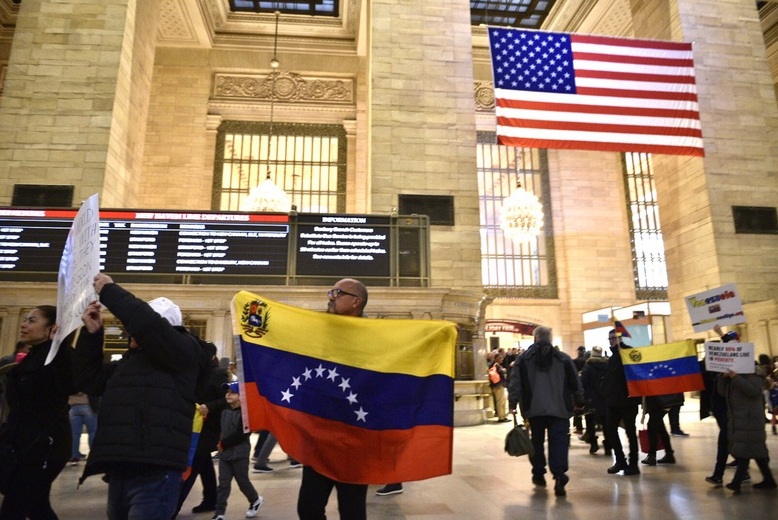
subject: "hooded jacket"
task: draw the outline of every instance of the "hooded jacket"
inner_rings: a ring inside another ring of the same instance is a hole
[[[185,470],[192,431],[199,371],[205,355],[196,339],[182,327],[175,327],[147,304],[116,284],[106,284],[101,291],[100,300],[123,324],[126,330],[139,346],[127,350],[119,362],[103,363],[103,328],[91,335],[84,327],[79,337],[74,354],[75,377],[78,388],[87,393],[102,396],[96,434],[81,481],[93,474],[115,471],[142,473],[146,470]]]
[[[538,416],[549,416],[569,419],[573,414],[573,404],[582,405],[584,396],[575,365],[570,356],[557,350],[550,343],[539,342],[532,345],[515,363],[509,379],[509,406],[512,411],[519,402],[521,406],[521,414],[526,419]]]

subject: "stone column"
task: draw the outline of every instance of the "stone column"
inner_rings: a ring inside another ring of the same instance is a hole
[[[159,7],[158,0],[71,0],[64,2],[49,0],[25,0],[20,6],[8,68],[0,113],[0,204],[10,204],[13,184],[75,185],[73,205],[96,192],[101,192],[101,206],[132,206],[137,183],[132,182],[141,166]]]
[[[481,291],[480,246],[476,151],[475,109],[473,95],[472,44],[470,22],[470,6],[468,0],[444,0],[436,2],[417,0],[373,0],[369,5],[369,124],[370,157],[369,162],[371,209],[373,213],[388,213],[398,205],[398,194],[449,195],[454,196],[455,226],[433,226],[431,237],[431,258],[433,285],[441,287],[449,286]]]
[[[752,0],[630,0],[636,36],[640,37],[693,42],[698,93],[705,152],[705,158],[694,158],[654,155],[660,215],[666,246],[673,333],[676,340],[691,336],[692,330],[685,304],[684,296],[729,283],[735,283],[745,304],[774,298],[778,287],[778,235],[735,234],[732,206],[777,206],[778,186],[775,175],[775,165],[778,154],[778,113],[757,8]]]

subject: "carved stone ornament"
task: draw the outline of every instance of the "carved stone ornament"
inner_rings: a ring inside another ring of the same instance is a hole
[[[304,78],[298,74],[290,72],[276,72],[266,76],[229,74],[216,74],[214,84],[214,97],[222,99],[248,99],[270,101],[273,87],[273,75],[275,75],[275,101],[284,102],[313,102],[352,105],[354,97],[354,80],[346,79]]]
[[[493,82],[482,81],[476,81],[474,84],[474,93],[476,109],[479,111],[492,111],[495,107]]]

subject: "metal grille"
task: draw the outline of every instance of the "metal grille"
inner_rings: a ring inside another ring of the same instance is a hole
[[[557,294],[548,177],[546,150],[508,147],[495,144],[495,133],[479,132],[477,152],[479,192],[482,271],[482,282],[488,295],[499,297],[555,298]],[[521,181],[521,187],[537,196],[543,205],[544,225],[541,235],[522,242],[514,241],[504,235],[499,222],[500,209],[504,200],[516,189],[517,181]]]
[[[225,122],[218,128],[212,209],[230,211],[248,211],[246,199],[251,189],[255,187],[269,175],[272,181],[285,191],[300,212],[329,213],[345,211],[346,140],[344,127],[335,125],[294,124],[274,123],[271,137],[269,123]]]
[[[659,208],[657,203],[651,156],[645,153],[624,153],[623,158],[623,169],[629,219],[636,295],[639,300],[666,300],[668,283],[663,237],[659,217]]]

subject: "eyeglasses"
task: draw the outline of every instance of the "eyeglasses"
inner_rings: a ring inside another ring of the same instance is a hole
[[[343,290],[339,288],[334,289],[330,289],[327,293],[328,298],[332,300],[336,299],[342,295],[348,295],[353,297],[360,298],[360,296]]]
[[[609,336],[608,339],[610,341],[614,340],[618,340],[618,336]]]

